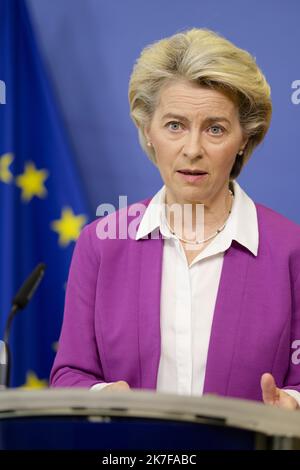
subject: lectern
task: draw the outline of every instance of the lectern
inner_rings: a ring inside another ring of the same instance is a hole
[[[38,391],[9,390],[0,392],[0,450],[57,450],[61,449],[70,450],[122,450],[187,450],[262,449],[300,449],[300,412],[283,410],[255,402],[209,395],[201,397],[189,397],[145,391],[94,391],[79,389],[51,389]]]

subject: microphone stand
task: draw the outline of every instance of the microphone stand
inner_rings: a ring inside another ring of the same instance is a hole
[[[40,263],[34,270],[26,280],[17,293],[13,300],[12,307],[7,319],[5,327],[3,341],[0,341],[0,390],[8,388],[10,383],[11,359],[11,355],[9,345],[9,339],[10,331],[13,319],[18,311],[25,308],[39,284],[44,274],[46,266],[44,263]]]

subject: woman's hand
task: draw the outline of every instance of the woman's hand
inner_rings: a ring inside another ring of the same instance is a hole
[[[261,378],[261,384],[263,400],[264,403],[276,406],[281,408],[288,409],[295,409],[299,408],[297,401],[291,396],[283,390],[277,387],[273,376],[269,373],[264,373]]]
[[[130,390],[130,387],[126,381],[118,381],[116,382],[108,385],[102,390],[115,391],[123,391]]]

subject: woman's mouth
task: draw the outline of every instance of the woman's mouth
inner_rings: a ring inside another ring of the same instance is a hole
[[[208,174],[208,173],[202,170],[194,170],[184,169],[182,170],[178,170],[177,173],[179,173],[184,180],[191,183],[196,182],[200,180],[203,180]]]

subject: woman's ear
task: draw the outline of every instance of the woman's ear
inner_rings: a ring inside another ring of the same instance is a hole
[[[249,137],[245,135],[244,136],[241,147],[240,146],[241,150],[245,150],[246,147],[248,143],[249,139]]]
[[[146,140],[146,141],[150,141],[151,140],[150,137],[150,131],[149,126],[150,128],[149,124],[148,124],[144,126],[144,133]]]

